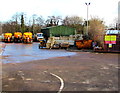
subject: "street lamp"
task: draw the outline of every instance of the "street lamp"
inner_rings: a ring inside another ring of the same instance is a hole
[[[87,27],[86,34],[88,37],[88,8],[90,4],[91,3],[85,3],[87,6]]]

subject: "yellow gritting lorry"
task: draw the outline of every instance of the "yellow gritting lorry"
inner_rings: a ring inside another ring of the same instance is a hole
[[[20,32],[15,32],[14,35],[14,42],[22,42],[22,33]]]
[[[24,33],[23,34],[23,43],[32,43],[33,42],[32,33],[30,32],[26,32]]]
[[[12,33],[4,33],[4,37],[3,41],[6,42],[12,42],[13,41],[12,37]]]

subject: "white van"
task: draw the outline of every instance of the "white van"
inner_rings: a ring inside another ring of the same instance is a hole
[[[42,39],[44,39],[43,34],[44,33],[38,33],[36,34],[37,40],[38,41]]]

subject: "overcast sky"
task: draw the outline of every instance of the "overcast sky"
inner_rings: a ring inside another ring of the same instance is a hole
[[[85,2],[89,3],[89,2],[91,3],[89,7],[89,18],[90,20],[91,16],[97,16],[105,21],[106,24],[108,25],[112,23],[113,23],[115,18],[118,17],[118,3],[120,0],[0,0],[0,21],[5,21],[10,20],[13,15],[17,12],[20,13],[20,12],[24,12],[28,16],[32,16],[33,14],[42,15],[44,19],[45,18],[48,16],[53,16],[51,15],[59,16],[63,16],[61,17],[67,16],[71,16],[76,15],[82,17],[84,19],[86,19],[87,15],[87,5],[86,7]]]

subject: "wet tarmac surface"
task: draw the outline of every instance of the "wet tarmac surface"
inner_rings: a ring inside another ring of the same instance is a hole
[[[42,60],[37,60],[29,62],[17,63],[13,64],[13,63],[4,64],[2,65],[3,69],[2,68],[3,73],[2,78],[3,76],[2,83],[2,87],[3,91],[33,91],[32,93],[36,93],[34,91],[48,91],[47,93],[49,93],[49,91],[56,91],[55,93],[57,93],[61,85],[60,82],[60,80],[55,77],[50,75],[50,73],[56,74],[64,80],[64,87],[62,91],[61,93],[65,93],[63,91],[77,91],[74,93],[81,93],[81,91],[89,91],[88,93],[91,91],[117,91],[118,89],[118,55],[116,54],[107,54],[93,53],[81,52],[74,56],[60,57]],[[119,93],[117,92],[110,92],[113,93]],[[101,92],[96,92],[99,93],[103,93]],[[70,93],[72,92],[67,92]]]
[[[51,49],[53,50],[47,49],[39,49],[38,47],[39,43],[28,44],[18,43],[6,43],[5,51],[3,52],[2,57],[2,62],[5,63],[18,63],[30,61],[34,60],[47,59],[53,57],[68,56],[74,55],[77,53],[73,52],[68,52],[63,49],[62,50],[58,49]]]
[[[12,43],[10,44],[6,44],[6,47],[2,57],[3,57],[3,63],[9,63],[7,64],[2,64],[2,90],[5,91],[34,91],[31,93],[35,93],[33,92],[36,91],[43,93],[39,91],[47,91],[47,93],[49,93],[49,91],[55,91],[55,93],[59,91],[61,84],[59,79],[49,73],[52,73],[58,76],[63,79],[64,83],[64,85],[61,93],[64,93],[64,91],[68,91],[68,93],[70,93],[73,91],[76,93],[81,93],[81,91],[86,91],[86,93],[93,91],[95,91],[94,93],[96,93],[96,91],[110,91],[110,92],[114,91],[118,91],[119,87],[118,86],[119,77],[118,70],[119,68],[118,63],[118,59],[119,55],[117,54],[107,53],[103,53],[83,52],[76,52],[78,53],[73,52],[69,52],[64,50],[59,49],[61,50],[51,49],[52,50],[46,49],[38,49],[38,43],[28,44],[16,44]],[[112,93],[117,93],[118,92],[114,92]],[[40,60],[43,59],[45,60]]]

